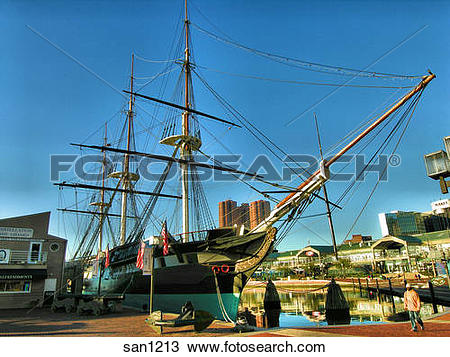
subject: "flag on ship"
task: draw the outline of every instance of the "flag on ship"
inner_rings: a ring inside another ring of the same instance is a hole
[[[141,245],[138,252],[136,264],[136,267],[142,270],[143,270],[144,266],[144,258],[145,242],[141,242]]]
[[[109,248],[109,243],[106,248],[105,255],[105,268],[107,268],[108,267],[110,263]]]
[[[167,223],[168,222],[164,221],[161,234],[163,238],[163,255],[168,255],[169,253],[169,238],[167,230]]]

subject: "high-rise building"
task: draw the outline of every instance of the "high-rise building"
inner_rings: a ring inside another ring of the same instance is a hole
[[[401,235],[418,234],[445,230],[450,228],[450,200],[446,200],[436,201],[431,203],[432,211],[428,212],[415,212],[393,211],[389,213],[379,213],[379,221],[383,236],[390,235],[396,236]]]
[[[250,219],[249,208],[249,204],[245,203],[244,203],[239,206],[233,211],[233,219],[232,217],[233,224],[237,224],[238,226],[243,225],[248,228],[250,227]]]
[[[415,234],[426,233],[425,222],[425,218],[423,214],[418,212],[393,211],[389,213],[379,213],[379,221],[383,236],[391,235],[393,236]]]
[[[227,227],[235,225],[239,226],[243,225],[248,228],[253,228],[269,215],[270,211],[270,202],[261,200],[252,202],[250,204],[244,203],[239,206],[238,207],[237,202],[230,200],[219,202],[219,227]]]
[[[250,217],[250,229],[253,229],[255,227],[269,215],[271,209],[270,208],[270,201],[259,200],[250,203],[249,215]]]
[[[219,227],[226,227],[234,225],[233,220],[233,211],[236,211],[237,205],[237,201],[227,200],[225,201],[219,202]]]

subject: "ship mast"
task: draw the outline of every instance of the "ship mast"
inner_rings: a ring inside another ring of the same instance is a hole
[[[331,213],[327,190],[325,183],[322,188],[323,188],[323,192],[326,205],[327,215],[332,239],[334,254],[337,262],[338,258],[338,252],[336,242],[334,227]],[[318,142],[319,150],[321,161],[323,161],[323,152],[321,142],[320,135],[317,118],[316,113],[314,113],[315,124],[317,133]]]
[[[183,242],[189,242],[189,168],[188,164],[181,165],[182,177],[182,217],[183,226],[182,230],[183,236]],[[187,0],[185,0],[185,59],[184,63],[185,83],[185,108],[190,108],[189,97],[189,87],[190,65],[189,38],[189,24],[187,6]],[[184,111],[182,114],[182,134],[185,138],[189,138],[189,111]],[[185,160],[190,160],[191,156],[191,151],[188,144],[185,140],[181,146],[181,158]]]
[[[104,189],[105,185],[106,157],[106,153],[103,149],[102,170],[102,188],[100,192],[101,199],[100,204],[100,227],[99,234],[98,251],[102,251],[103,232],[104,214],[104,205],[105,207],[104,196],[105,191]],[[107,123],[105,123],[105,129],[104,146],[107,146]]]
[[[105,214],[105,207],[110,207],[109,203],[105,203],[105,195],[106,186],[105,188],[106,172],[106,151],[102,149],[102,184],[99,188],[100,192],[100,202],[93,202],[89,204],[92,206],[98,206],[99,222],[98,245],[98,253],[102,252],[103,242],[103,229]],[[108,146],[107,141],[107,125],[105,122],[105,130],[104,145],[105,149]],[[84,213],[81,211],[75,210],[74,212]],[[90,211],[85,211],[88,212]]]
[[[121,180],[122,184],[121,220],[120,229],[120,243],[121,245],[125,244],[126,238],[127,216],[127,205],[128,193],[132,190],[131,182],[139,179],[138,175],[129,171],[129,162],[131,145],[131,141],[133,129],[134,108],[133,82],[134,58],[134,54],[132,54],[131,65],[130,92],[129,106],[127,116],[127,122],[128,126],[127,131],[127,145],[122,168],[122,172],[115,172],[109,175],[111,177],[117,178]]]

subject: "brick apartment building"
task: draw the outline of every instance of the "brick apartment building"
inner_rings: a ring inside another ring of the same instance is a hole
[[[243,225],[250,229],[253,228],[269,215],[270,211],[270,202],[261,200],[249,203],[242,203],[239,207],[236,201],[227,200],[225,201],[219,202],[219,227],[229,227],[235,225],[235,224],[239,226]]]
[[[21,308],[29,308],[37,305],[41,307],[45,298],[57,291],[63,286],[63,271],[67,240],[48,234],[50,211],[36,214],[4,219],[0,219],[0,309]],[[51,302],[51,298],[46,300]]]

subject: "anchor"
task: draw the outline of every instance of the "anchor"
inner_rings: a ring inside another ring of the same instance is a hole
[[[188,326],[193,325],[196,332],[200,332],[207,328],[214,320],[214,316],[210,313],[206,311],[200,310],[195,310],[194,307],[190,301],[181,307],[181,312],[177,318],[167,320],[163,320],[162,315],[162,311],[156,311],[150,314],[148,318],[145,321],[153,330],[159,334],[163,334],[163,327],[177,327]]]

